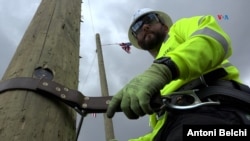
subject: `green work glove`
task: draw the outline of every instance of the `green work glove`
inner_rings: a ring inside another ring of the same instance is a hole
[[[140,75],[139,75],[133,79],[123,88],[115,95],[114,95],[109,104],[107,111],[107,117],[112,118],[117,110],[120,108],[129,119],[136,119],[147,114],[152,114],[154,111],[151,106],[150,104],[151,98],[155,96],[160,94],[160,90],[167,84],[172,80],[172,76],[171,72],[167,66],[166,65],[153,63],[150,68]]]

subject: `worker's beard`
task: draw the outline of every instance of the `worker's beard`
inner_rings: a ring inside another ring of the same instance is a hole
[[[153,32],[149,34],[144,37],[144,39],[139,42],[138,42],[141,48],[145,50],[150,50],[158,48],[159,49],[164,41],[166,36],[166,32]]]

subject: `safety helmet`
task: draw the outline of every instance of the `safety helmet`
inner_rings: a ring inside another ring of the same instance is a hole
[[[137,48],[141,49],[141,48],[138,44],[136,39],[132,33],[131,26],[141,17],[149,13],[155,13],[159,16],[161,20],[163,20],[162,22],[168,26],[169,29],[171,27],[173,23],[172,20],[169,15],[165,13],[160,11],[156,11],[152,9],[148,8],[142,8],[144,9],[140,9],[136,11],[132,17],[131,22],[128,33],[128,37],[130,41],[131,44]]]

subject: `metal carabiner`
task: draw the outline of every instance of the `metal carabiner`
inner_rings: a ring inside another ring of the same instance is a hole
[[[207,102],[202,102],[198,96],[197,97],[196,91],[200,91],[197,89],[193,89],[195,90],[191,90],[176,92],[174,92],[166,96],[163,96],[162,101],[163,99],[163,107],[167,108],[165,109],[182,110],[186,110],[195,108],[206,105],[218,105],[221,103],[218,101],[213,101],[210,99],[209,98]],[[179,97],[178,96],[188,100],[192,102],[187,105],[179,105],[177,104],[172,102],[173,98]]]

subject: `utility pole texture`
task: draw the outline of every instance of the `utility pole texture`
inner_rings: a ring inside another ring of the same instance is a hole
[[[2,79],[2,81],[12,78],[19,77],[45,78],[63,85],[71,89],[78,89],[79,65],[80,29],[81,7],[81,0],[42,0],[34,16],[17,48],[15,53]],[[7,91],[0,94],[0,141],[74,141],[76,138],[76,112],[65,104],[59,101],[28,90],[16,90],[12,91]],[[2,46],[1,48],[2,52],[4,50]]]

